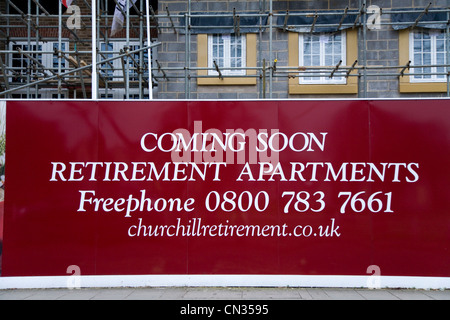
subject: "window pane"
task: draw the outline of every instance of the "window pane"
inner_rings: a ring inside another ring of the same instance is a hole
[[[445,64],[446,56],[446,54],[442,52],[443,53],[438,52],[437,54],[436,63],[437,65],[441,65]],[[445,73],[445,67],[437,67],[436,69],[437,73]],[[439,79],[444,79],[446,78],[444,74],[442,75],[436,75],[436,78]]]
[[[422,54],[418,53],[414,55],[414,64],[417,65],[423,64]]]
[[[304,44],[303,49],[304,47],[304,55],[310,55],[311,53],[311,42],[307,41],[305,41]]]
[[[442,40],[438,39],[436,42],[436,51],[439,52],[444,52],[445,50],[445,42],[442,38]]]
[[[335,63],[332,61],[334,61],[333,57],[334,58],[332,54],[326,54],[325,57],[325,65],[327,66],[331,66]]]
[[[311,57],[312,56],[308,55],[306,57],[305,55],[303,62],[304,60],[304,65],[307,66],[311,66]]]
[[[427,39],[424,39],[423,43],[422,44],[422,51],[425,52],[431,52],[431,40]]]
[[[415,39],[414,42],[414,52],[421,52],[422,50],[422,41],[417,39]]]
[[[341,59],[345,61],[343,54],[343,46],[344,36],[340,33],[336,34],[304,34],[300,36],[302,52],[299,53],[302,54],[302,61],[304,66],[315,66],[313,67],[325,66],[329,68],[337,65]],[[331,71],[320,72],[317,69],[318,72],[303,73],[300,78],[300,83],[304,82],[309,83],[340,83],[345,82],[345,78],[339,76],[339,72],[335,73],[333,78],[330,79]]]
[[[437,56],[436,62],[439,66],[441,64],[445,64],[445,54],[443,53],[439,53],[438,51]]]
[[[303,43],[303,64],[306,66],[312,66],[312,37],[309,35],[305,35],[303,38],[304,42]]]
[[[312,42],[312,49],[313,53],[319,53],[320,51],[320,43],[319,39],[314,39]]]
[[[232,35],[230,39],[230,67],[242,67],[242,41],[241,37],[238,37],[234,35]]]
[[[212,42],[213,42],[212,49],[212,58],[210,67],[214,67],[214,63],[213,63],[215,60],[219,68],[223,68],[224,66],[224,39],[222,35],[213,35]]]
[[[315,66],[320,66],[320,55],[313,55],[313,61],[312,65]]]
[[[437,65],[441,65],[446,64],[446,51],[445,34],[441,32],[435,35],[436,39],[436,63]],[[445,73],[446,69],[445,67],[437,67],[436,70],[437,73]],[[436,79],[443,80],[447,79],[445,78],[447,77],[444,74],[440,75],[436,75]]]
[[[113,73],[112,62],[108,63],[106,63],[101,65],[101,72],[102,74],[107,80],[112,81],[113,79]],[[111,43],[105,44],[107,43],[102,43],[101,46],[101,51],[106,52],[113,51],[113,44]],[[102,53],[106,60],[107,59],[112,58],[112,53]]]
[[[58,54],[56,53],[54,54],[53,55],[53,66],[52,66],[55,72],[57,72],[59,67],[59,61]],[[65,67],[65,60],[63,57],[61,60],[61,71],[64,72],[65,72],[64,65]],[[59,46],[60,45],[56,42],[54,43],[53,44],[53,51],[58,50]],[[65,43],[61,43],[61,51],[63,52],[66,50],[65,45]]]
[[[214,59],[218,59],[223,58],[224,54],[224,40],[222,36],[220,35],[214,35],[213,40],[213,57]]]
[[[340,55],[338,56],[342,57],[342,42],[340,41],[336,41],[333,48],[336,55]]]

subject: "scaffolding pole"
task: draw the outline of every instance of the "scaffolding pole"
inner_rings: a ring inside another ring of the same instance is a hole
[[[148,62],[149,68],[148,66],[149,74],[148,86],[149,94],[149,100],[153,100],[152,70],[152,59],[151,50],[149,47],[148,52]],[[151,43],[151,39],[150,20],[150,5],[149,0],[146,0],[146,12],[147,40],[147,45],[148,47]]]
[[[90,64],[80,67],[58,74],[39,80],[14,88],[0,92],[0,97],[18,90],[25,89],[38,84],[45,83],[49,81],[54,80],[59,77],[67,76],[78,72],[91,69],[92,71],[95,67],[91,64]],[[148,46],[129,52],[123,53],[117,56],[102,60],[96,63],[98,66],[123,57],[131,54],[138,53],[141,51],[161,45],[161,42],[156,42],[147,47]]]
[[[92,46],[92,63],[91,65],[92,69],[91,73],[92,77],[91,88],[91,100],[98,100],[97,93],[98,82],[97,77],[97,0],[92,0],[91,11],[92,9],[91,23],[92,21],[92,28],[91,32],[92,40],[91,44]]]

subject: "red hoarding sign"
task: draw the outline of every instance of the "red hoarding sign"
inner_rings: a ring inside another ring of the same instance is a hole
[[[7,152],[5,221],[2,276],[49,276],[66,275],[67,266],[77,265],[83,275],[192,274],[365,275],[369,266],[378,266],[384,275],[450,277],[450,200],[448,184],[450,180],[450,113],[449,100],[342,101],[293,101],[159,101],[149,102],[11,101],[7,103]]]

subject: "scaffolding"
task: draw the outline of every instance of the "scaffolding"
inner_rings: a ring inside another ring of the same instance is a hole
[[[422,69],[421,75],[445,76],[447,85],[447,96],[450,96],[450,8],[433,8],[431,3],[420,11],[416,9],[389,9],[381,8],[377,14],[382,17],[398,14],[416,14],[417,18],[407,26],[411,29],[431,27],[437,24],[444,25],[446,55],[445,64],[411,64],[411,60],[404,65],[376,66],[368,64],[367,49],[368,31],[371,27],[373,12],[369,10],[365,0],[359,0],[359,8],[348,8],[329,10],[315,10],[308,12],[273,11],[273,0],[260,0],[259,12],[238,12],[234,10],[228,13],[191,12],[191,0],[187,0],[187,12],[170,12],[168,6],[156,11],[144,1],[128,1],[133,10],[121,10],[125,18],[124,29],[120,36],[110,37],[109,31],[115,15],[109,14],[108,0],[76,0],[91,11],[78,13],[83,32],[68,26],[66,22],[73,17],[73,13],[64,10],[60,2],[58,15],[51,14],[40,4],[40,0],[28,0],[28,12],[19,9],[15,0],[1,0],[6,2],[4,8],[5,12],[0,12],[0,98],[15,98],[20,91],[22,98],[38,98],[45,89],[51,88],[55,92],[51,98],[110,98],[109,93],[120,88],[124,91],[124,99],[136,98],[149,99],[157,86],[164,81],[184,81],[185,99],[191,99],[192,82],[199,78],[212,76],[198,74],[202,70],[214,70],[221,79],[230,77],[257,78],[261,82],[259,98],[272,98],[274,80],[279,78],[324,77],[358,77],[358,97],[367,98],[367,81],[373,77],[383,77],[400,78],[414,75],[414,69]],[[349,28],[358,30],[358,60],[326,67],[313,67],[281,65],[274,57],[274,32],[291,32],[297,29],[307,30],[311,33],[317,32],[319,27],[332,27],[339,31]],[[257,66],[230,68],[225,70],[250,70],[254,72],[228,76],[216,63],[210,67],[198,67],[191,59],[192,37],[206,29],[228,28],[230,33],[240,34],[244,27],[242,20],[251,17],[254,25],[244,25],[257,29],[259,49]],[[157,36],[164,32],[185,35],[185,62],[183,67],[170,67],[158,60],[156,48],[162,45]],[[193,25],[191,20],[199,15],[203,17],[226,18],[232,20],[232,25]],[[376,21],[379,27],[402,27],[402,22],[384,19]],[[291,24],[292,17],[306,17],[310,19],[308,24]],[[325,16],[334,17],[329,24],[318,24],[319,19]],[[438,21],[425,19],[431,13],[445,18]],[[263,39],[268,42],[268,51],[262,54],[261,45]],[[42,48],[42,43],[52,43],[53,47]],[[432,67],[439,71],[427,71]]]

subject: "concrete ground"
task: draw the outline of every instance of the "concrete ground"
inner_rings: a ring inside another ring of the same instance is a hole
[[[75,289],[26,289],[0,290],[0,300],[450,300],[450,290],[426,290],[380,289],[376,290],[362,289],[316,288],[234,288],[188,287],[163,287],[161,288],[97,288]]]

